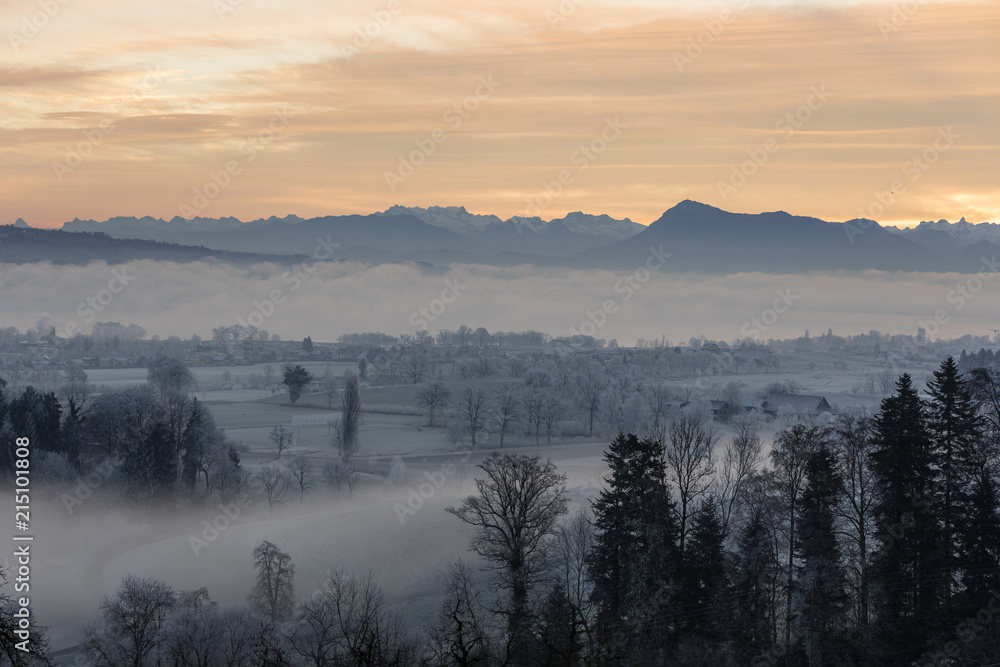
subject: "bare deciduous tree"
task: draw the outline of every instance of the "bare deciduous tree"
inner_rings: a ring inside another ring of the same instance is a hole
[[[306,491],[312,488],[312,463],[306,455],[299,453],[288,465],[288,469],[294,484],[298,491],[301,505],[303,502]]]
[[[754,415],[743,415],[734,419],[733,423],[736,433],[726,444],[721,457],[721,469],[715,483],[715,493],[718,503],[720,518],[724,536],[728,535],[733,521],[733,516],[740,503],[745,485],[749,477],[759,466],[763,458],[762,449],[763,443],[758,434],[759,422]]]
[[[398,616],[388,610],[385,595],[370,573],[363,577],[337,571],[330,573],[319,589],[299,608],[289,640],[293,650],[309,664],[320,665],[351,665],[404,667],[414,662],[416,652],[414,644],[407,635]]]
[[[647,399],[649,407],[647,430],[652,437],[664,441],[666,438],[666,431],[668,407],[671,396],[669,389],[665,386],[661,385],[651,385],[647,391]]]
[[[294,605],[294,567],[290,555],[282,551],[274,544],[269,541],[265,541],[253,550],[254,567],[257,571],[257,578],[255,586],[248,599],[249,604],[253,610],[273,621],[283,620],[291,615]]]
[[[50,659],[46,628],[31,624],[29,651],[22,651],[18,644],[24,641],[15,631],[22,631],[21,620],[15,614],[20,615],[21,604],[15,604],[15,597],[8,594],[3,588],[7,582],[7,573],[0,565],[0,664],[16,667],[51,667],[55,664]],[[35,612],[32,606],[28,611],[33,616]],[[17,598],[23,597],[17,594]]]
[[[429,358],[426,352],[421,350],[404,354],[399,361],[400,368],[403,374],[410,380],[411,384],[416,384],[420,383],[426,374],[430,371],[431,365]]]
[[[155,388],[165,398],[181,396],[186,396],[195,383],[195,379],[192,373],[181,360],[160,354],[149,365],[147,371],[147,382]]]
[[[332,410],[333,402],[339,395],[339,388],[337,379],[332,373],[328,366],[321,382],[321,391],[328,399],[328,408]]]
[[[253,481],[250,474],[240,465],[238,456],[231,446],[227,451],[225,457],[221,457],[211,465],[209,478],[211,482],[210,488],[218,490],[220,499],[225,503],[229,503],[247,494],[253,486]]]
[[[484,389],[480,387],[469,387],[464,390],[458,404],[458,415],[462,425],[471,438],[471,445],[474,450],[477,446],[477,436],[485,428],[489,415],[490,408],[488,398]]]
[[[559,474],[551,461],[544,462],[538,457],[493,453],[478,466],[485,476],[476,479],[478,495],[468,496],[459,508],[451,507],[446,510],[477,529],[470,548],[488,561],[492,569],[500,574],[500,587],[509,592],[510,600],[502,611],[507,620],[508,641],[516,645],[523,645],[529,592],[548,570],[552,535],[559,519],[566,511],[565,475]]]
[[[519,420],[518,409],[518,399],[514,389],[510,384],[505,383],[495,391],[495,398],[493,408],[491,413],[492,421],[499,435],[499,448],[503,448],[505,435]]]
[[[874,514],[876,499],[876,477],[871,464],[875,443],[872,430],[872,422],[869,416],[846,413],[839,416],[834,426],[833,446],[839,460],[843,489],[841,504],[835,508],[836,514],[846,522],[847,545],[845,551],[848,563],[848,580],[854,588],[857,605],[857,621],[866,628],[869,620],[870,581],[869,562],[875,521]]]
[[[429,629],[429,650],[434,664],[458,667],[488,666],[492,658],[491,639],[486,622],[486,610],[481,599],[481,591],[476,587],[469,567],[460,561],[449,568],[445,599],[437,619]]]
[[[446,388],[442,382],[434,381],[418,389],[415,395],[417,404],[428,408],[429,412],[429,417],[428,426],[434,426],[434,416],[436,411],[443,410],[448,404],[451,394],[450,390]]]
[[[289,471],[282,467],[269,465],[259,469],[253,476],[254,483],[260,491],[264,493],[269,505],[269,509],[273,514],[273,505],[283,503],[290,489],[292,480]]]
[[[531,386],[521,395],[521,404],[523,408],[525,420],[534,429],[536,447],[539,443],[540,431],[541,426],[544,421],[544,406],[546,397],[544,392],[539,386]]]
[[[588,416],[588,436],[592,436],[594,427],[594,419],[601,406],[601,401],[603,393],[608,384],[605,378],[595,373],[589,372],[581,379],[579,390],[579,397],[582,408]]]
[[[483,355],[479,355],[468,366],[468,370],[472,377],[482,378],[486,378],[495,376],[499,370],[496,362],[493,358]]]
[[[292,431],[285,431],[283,424],[276,424],[273,428],[269,435],[269,440],[276,446],[277,454],[277,458],[280,458],[283,452],[291,446],[293,437]]]
[[[68,410],[70,416],[82,418],[86,413],[88,405],[88,400],[91,396],[93,387],[88,382],[88,377],[82,366],[71,363],[64,368],[65,382],[60,388],[59,393],[66,402]]]
[[[342,489],[346,486],[349,493],[353,491],[353,487],[355,482],[355,473],[351,465],[338,459],[333,460],[327,459],[324,465],[322,472],[323,477],[326,482],[328,487],[334,494],[339,496]]]
[[[220,609],[216,604],[211,602],[194,608],[178,608],[169,621],[163,633],[164,652],[169,656],[169,662],[163,663],[178,666],[245,665],[267,665],[289,667],[290,663],[278,625],[269,619],[260,616],[245,608]]]
[[[140,578],[130,574],[125,576],[117,592],[112,596],[105,596],[100,606],[101,620],[84,627],[84,654],[97,665],[104,667],[119,667],[124,664],[139,667],[149,664],[161,664],[165,656],[159,641],[159,634],[176,606],[177,594],[170,586],[151,578]]]
[[[593,526],[588,513],[584,508],[561,523],[555,530],[555,544],[554,548],[555,564],[558,586],[562,589],[569,604],[570,618],[569,626],[578,634],[575,639],[585,638],[588,644],[593,642],[596,628],[597,607],[592,598],[593,582],[587,570],[587,560],[594,547],[594,535]]]
[[[692,412],[686,412],[673,421],[668,430],[668,440],[665,444],[665,459],[668,475],[678,490],[679,545],[682,552],[685,548],[686,538],[690,528],[690,520],[694,513],[695,501],[708,491],[714,470],[713,449],[717,436],[714,430],[703,416]]]
[[[798,501],[806,483],[806,466],[810,455],[829,434],[824,427],[796,424],[777,433],[771,452],[771,459],[774,469],[776,484],[782,500],[782,505],[786,512],[788,532],[787,537],[786,583],[786,617],[785,638],[786,646],[790,641],[793,616],[792,605],[792,590],[794,575],[794,559],[796,540],[796,522],[798,511]]]
[[[528,371],[528,364],[522,359],[518,357],[513,357],[509,359],[507,366],[508,373],[511,378],[520,378]]]
[[[547,444],[551,444],[551,437],[556,425],[562,417],[564,412],[564,406],[557,396],[549,395],[543,399],[542,405],[541,420],[545,424],[547,437]]]

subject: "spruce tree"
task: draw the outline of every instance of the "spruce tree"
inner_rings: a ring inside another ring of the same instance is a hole
[[[934,630],[942,628],[941,607],[942,599],[942,562],[943,540],[934,509],[934,474],[932,444],[928,431],[925,408],[908,374],[903,374],[896,383],[896,392],[883,400],[875,425],[875,449],[872,455],[879,497],[875,512],[879,530],[879,548],[872,571],[872,580],[878,587],[878,634],[885,657],[893,656],[892,660],[915,659],[920,653],[920,648]]]
[[[1000,490],[989,466],[983,466],[976,473],[968,496],[967,521],[960,529],[959,536],[963,554],[964,568],[962,581],[965,587],[964,602],[960,615],[967,616],[977,613],[994,590],[1000,590]]]
[[[598,606],[598,623],[620,650],[634,660],[661,654],[671,640],[672,620],[668,616],[678,562],[677,545],[678,533],[674,507],[667,484],[662,445],[655,439],[619,434],[611,444],[604,457],[611,470],[606,487],[593,503],[594,524],[597,529],[594,548],[588,559],[588,568],[594,583],[593,599]]]
[[[933,443],[932,458],[937,475],[937,484],[934,496],[935,511],[941,526],[941,537],[943,541],[942,564],[953,583],[943,588],[949,613],[952,609],[952,598],[959,579],[961,562],[969,560],[961,553],[960,533],[970,522],[970,496],[973,480],[976,446],[982,424],[977,412],[971,389],[960,373],[954,359],[949,356],[934,373],[934,380],[927,385],[930,398],[927,407],[927,427]]]
[[[992,590],[1000,590],[1000,488],[997,475],[1000,464],[1000,373],[992,369],[978,368],[970,372],[970,385],[982,422],[978,444],[972,462],[972,483],[968,500],[968,520],[960,537],[967,570],[963,583],[967,584],[969,603],[981,605]]]
[[[728,588],[724,547],[724,532],[717,503],[712,497],[702,502],[693,518],[686,552],[683,557],[683,571],[680,578],[681,590],[678,596],[678,632],[715,641],[721,640],[725,625],[719,611],[728,603],[724,596]]]
[[[763,664],[758,661],[777,645],[774,630],[777,610],[775,604],[777,571],[772,553],[773,546],[764,517],[764,508],[758,505],[750,508],[751,512],[747,524],[740,533],[733,571],[731,598],[734,602],[725,618],[728,622],[733,650],[738,664]]]
[[[843,487],[835,453],[823,443],[809,458],[806,465],[807,483],[799,504],[798,543],[797,552],[800,560],[796,601],[796,624],[802,648],[812,665],[837,664],[844,662],[843,639],[849,605],[846,577],[842,564],[835,520],[835,508],[840,499]]]

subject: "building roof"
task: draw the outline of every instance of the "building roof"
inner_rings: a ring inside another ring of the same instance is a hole
[[[766,398],[761,407],[766,413],[776,413],[785,406],[790,407],[795,413],[815,415],[822,413],[832,413],[833,409],[824,397],[813,395],[783,394],[772,394]]]

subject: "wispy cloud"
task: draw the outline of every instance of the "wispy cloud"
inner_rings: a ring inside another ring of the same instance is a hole
[[[390,205],[462,204],[475,211],[515,215],[579,144],[592,138],[606,117],[622,116],[630,131],[564,192],[550,211],[553,216],[580,209],[650,221],[684,196],[741,211],[787,209],[830,219],[847,220],[939,126],[954,126],[964,139],[894,206],[889,221],[967,217],[974,220],[1000,217],[997,186],[990,175],[1000,146],[1000,129],[991,114],[1000,104],[994,80],[1000,61],[996,44],[1000,11],[995,3],[924,3],[886,41],[878,26],[893,10],[892,3],[759,3],[738,12],[698,59],[679,72],[672,58],[731,2],[705,5],[683,2],[584,3],[553,27],[544,14],[560,4],[482,2],[468,8],[439,0],[404,1],[362,52],[345,59],[342,46],[387,8],[387,0],[337,5],[307,1],[293,8],[269,2],[242,3],[220,21],[208,2],[136,7],[119,0],[100,0],[85,6],[70,3],[0,71],[1,179],[15,186],[5,196],[4,216],[41,224],[125,214],[171,216],[206,168],[254,132],[279,104],[296,109],[297,123],[215,204],[217,213],[247,218],[294,212],[303,215],[380,210]],[[500,92],[444,142],[432,161],[390,195],[382,176],[412,142],[440,125],[441,110],[488,74],[504,83]],[[825,85],[835,96],[746,186],[723,203],[715,186],[736,162],[774,131],[776,122],[813,86]],[[100,152],[61,184],[53,181],[51,163],[63,157],[75,134],[109,115],[119,122]],[[121,103],[151,67],[165,73],[155,92],[126,106]],[[14,30],[31,3],[8,3],[0,12],[0,24]]]

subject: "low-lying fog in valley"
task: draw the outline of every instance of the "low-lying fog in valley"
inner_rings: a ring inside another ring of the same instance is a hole
[[[676,344],[698,336],[724,340],[786,338],[833,329],[837,333],[863,333],[871,329],[915,335],[920,326],[932,337],[958,337],[970,332],[988,334],[1000,309],[1000,293],[992,284],[997,271],[988,269],[978,275],[878,271],[793,274],[743,273],[721,276],[650,271],[640,262],[632,271],[576,270],[561,268],[460,266],[441,268],[409,264],[368,265],[356,262],[320,263],[290,267],[263,264],[244,268],[212,262],[183,263],[141,261],[109,266],[100,262],[79,266],[24,264],[5,267],[0,277],[8,326],[54,328],[61,337],[88,330],[94,321],[128,321],[162,336],[208,335],[212,328],[243,322],[292,339],[312,333],[374,330],[392,332],[450,329],[472,322],[491,331],[536,329],[558,337],[581,333],[630,345],[638,338],[665,338]]]

